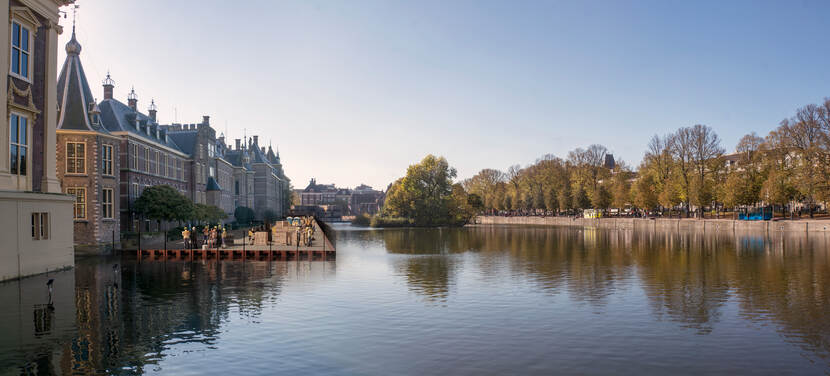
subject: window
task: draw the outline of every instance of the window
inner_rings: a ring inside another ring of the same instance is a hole
[[[149,148],[144,148],[144,157],[145,163],[144,170],[149,173],[150,169],[150,152]]]
[[[31,49],[30,48],[30,30],[14,20],[12,24],[11,59],[11,72],[15,75],[27,80],[30,78],[29,70],[30,65],[29,65]]]
[[[27,175],[28,136],[28,118],[14,113],[10,114],[10,174],[23,176]]]
[[[103,174],[108,175],[113,175],[113,168],[112,149],[113,149],[112,145],[102,145],[102,166]]]
[[[81,174],[85,173],[85,143],[73,142],[67,142],[66,151],[66,172],[73,174]]]
[[[67,189],[67,193],[75,197],[75,201],[73,205],[73,219],[86,219],[86,188],[80,187],[71,187]]]
[[[167,154],[164,154],[164,175],[165,177],[169,177],[170,168],[169,163],[169,158]]]
[[[139,187],[137,183],[132,183],[131,188],[131,195],[133,198],[137,198],[139,195]]]
[[[159,167],[160,160],[158,151],[156,151],[155,150],[153,159],[154,167],[154,173],[156,174],[160,174],[161,172],[160,168]]]
[[[31,221],[32,227],[31,234],[33,240],[44,240],[49,238],[49,213],[31,213]]]
[[[235,195],[239,195],[239,181],[237,181],[239,180],[235,181]]]
[[[113,189],[108,188],[104,188],[102,191],[102,217],[109,219],[113,218]]]
[[[131,162],[131,168],[135,170],[137,170],[138,166],[138,145],[134,144],[132,144],[131,151],[132,155]]]
[[[215,167],[211,166],[209,168],[209,176],[215,178]]]

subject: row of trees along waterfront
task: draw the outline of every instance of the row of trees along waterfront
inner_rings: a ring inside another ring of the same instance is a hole
[[[735,154],[726,155],[720,139],[712,128],[704,125],[684,127],[664,136],[654,135],[649,142],[642,162],[636,170],[619,160],[612,169],[605,165],[606,147],[595,145],[570,151],[565,160],[548,154],[528,167],[512,166],[505,172],[487,168],[462,183],[467,193],[480,197],[485,210],[542,210],[561,213],[590,208],[601,209],[630,207],[647,210],[684,209],[688,215],[690,209],[708,208],[715,210],[761,205],[788,206],[792,212],[793,203],[800,203],[812,214],[816,204],[830,199],[830,98],[820,105],[811,104],[797,110],[794,116],[784,120],[764,138],[752,132],[739,140]]]

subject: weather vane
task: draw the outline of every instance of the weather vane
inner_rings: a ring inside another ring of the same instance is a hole
[[[75,32],[76,18],[77,10],[79,7],[79,5],[75,4],[74,4],[72,8],[73,12],[73,21],[72,25],[73,29],[72,30],[74,36]]]

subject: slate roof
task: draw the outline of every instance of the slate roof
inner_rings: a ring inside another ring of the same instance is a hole
[[[196,130],[190,130],[186,131],[176,131],[168,132],[169,137],[177,144],[182,151],[192,156],[197,141],[198,131]]]
[[[130,133],[134,136],[163,145],[178,151],[183,151],[171,137],[166,140],[162,137],[157,138],[153,130],[159,126],[150,117],[140,112],[132,110],[129,106],[115,99],[104,99],[99,105],[101,113],[102,122],[104,126],[108,131],[113,132],[125,131]],[[151,135],[146,134],[143,129],[146,125],[151,127]],[[136,121],[142,126],[142,129],[136,129]]]
[[[315,180],[312,179],[308,186],[302,192],[313,193],[321,193],[325,192],[329,193],[334,192],[336,193],[340,191],[332,184],[317,184]]]
[[[266,155],[269,161],[273,164],[280,164],[280,162],[279,151],[275,154],[271,146],[268,147],[267,155]]]
[[[218,183],[214,178],[215,177],[210,176],[208,179],[206,187],[206,191],[220,191],[222,190]]]
[[[58,80],[57,97],[60,115],[56,129],[94,131],[107,134],[110,133],[95,119],[90,115],[90,107],[95,101],[91,91],[79,57],[81,49],[80,44],[76,41],[74,31],[71,40],[67,43],[66,48],[67,55]]]
[[[249,150],[251,154],[251,159],[253,163],[263,163],[267,164],[271,167],[271,163],[266,154],[263,153],[259,146],[254,144]]]
[[[229,149],[225,151],[225,156],[224,158],[234,166],[239,167],[243,167],[249,170],[252,170],[250,163],[245,163],[243,159],[244,151],[240,150],[235,150]]]

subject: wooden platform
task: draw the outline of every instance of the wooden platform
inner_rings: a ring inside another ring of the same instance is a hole
[[[317,260],[326,261],[335,259],[337,253],[333,250],[326,250],[319,248],[314,248],[302,247],[298,249],[243,249],[234,247],[226,249],[211,249],[207,250],[197,249],[171,249],[141,250],[135,251],[138,261],[147,260],[236,260],[243,261],[247,260],[260,261],[287,261],[306,260],[310,261]]]

